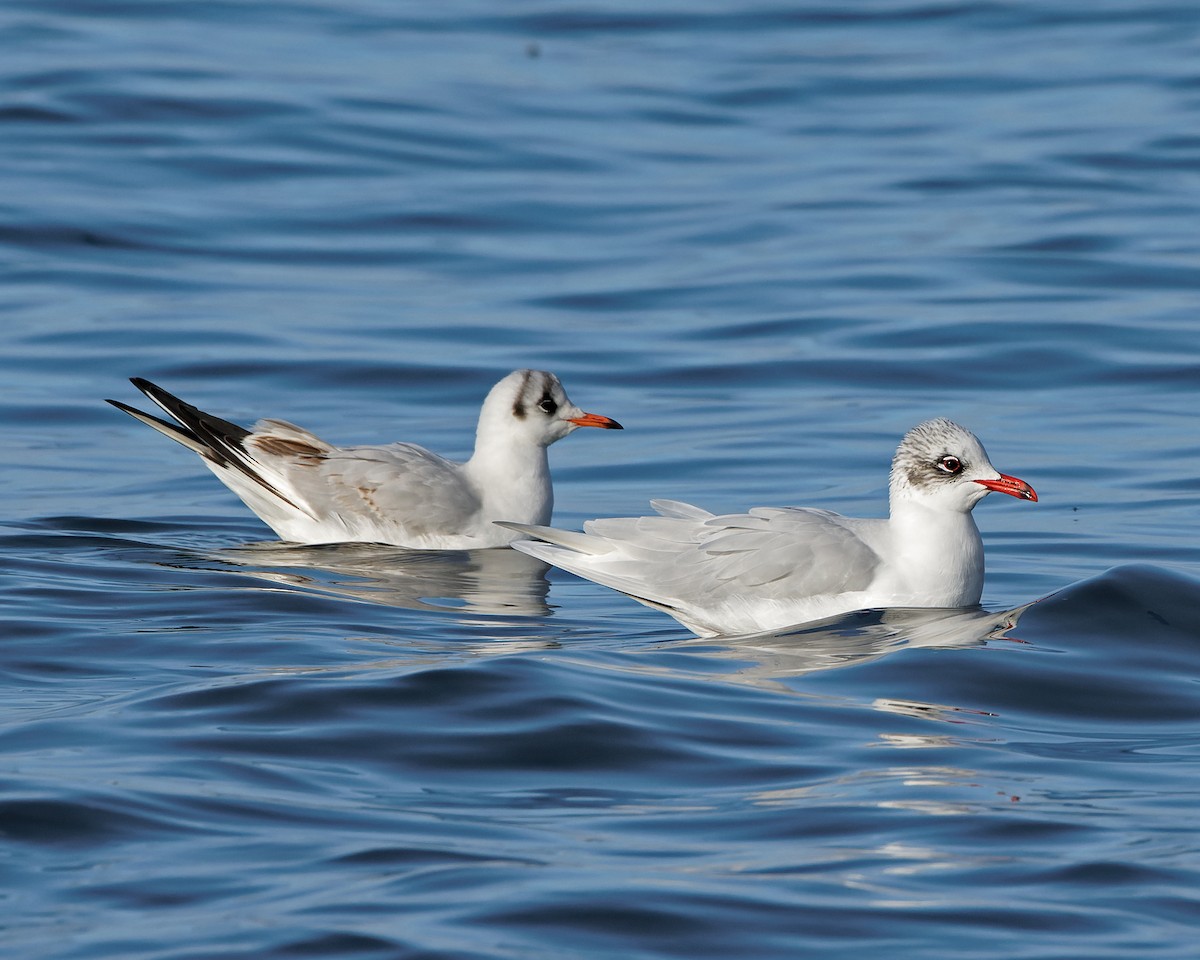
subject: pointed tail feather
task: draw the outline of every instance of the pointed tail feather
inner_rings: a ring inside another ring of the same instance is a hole
[[[563,530],[546,526],[516,523],[507,521],[496,521],[497,525],[516,531],[532,539],[528,541],[517,541],[517,543],[529,543],[535,547],[542,544],[553,545],[561,555],[563,548],[571,552],[585,555],[598,556],[611,552],[613,546],[604,540],[579,532]]]
[[[514,541],[511,546],[515,549],[581,577],[627,595],[642,604],[662,611],[679,620],[699,635],[714,635],[716,631],[690,619],[687,614],[667,599],[650,596],[645,584],[625,576],[615,575],[602,566],[597,570],[591,563],[592,558],[612,553],[617,549],[615,545],[600,537],[548,527],[499,521],[500,525],[534,538]]]
[[[684,502],[666,499],[651,499],[650,504],[653,509],[662,516],[670,518],[703,520],[712,519],[715,515],[706,510]]]

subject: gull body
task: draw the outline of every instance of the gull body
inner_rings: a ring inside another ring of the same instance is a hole
[[[666,500],[650,501],[659,516],[591,520],[580,534],[541,526],[505,524],[533,539],[515,541],[515,548],[664,611],[701,636],[741,635],[791,626],[860,609],[899,607],[960,607],[978,604],[982,593],[985,551],[971,509],[992,490],[1035,502],[1038,497],[1027,482],[996,472],[979,440],[966,429],[944,418],[920,423],[906,434],[893,459],[889,487],[890,513],[886,519],[851,518],[816,508],[760,507],[743,514],[717,516],[692,505]]]
[[[493,386],[481,408],[473,456],[460,464],[411,443],[338,447],[285,420],[262,419],[249,430],[201,411],[145,379],[132,378],[132,383],[173,419],[168,421],[115,400],[107,402],[197,453],[205,465],[285,541],[307,544],[338,542],[375,542],[417,549],[473,549],[507,545],[516,535],[493,522],[502,519],[537,524],[549,523],[554,498],[546,448],[580,427],[622,428],[615,420],[582,411],[570,401],[557,377],[545,371],[517,370]]]

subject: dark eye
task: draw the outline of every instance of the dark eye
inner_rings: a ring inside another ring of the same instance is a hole
[[[961,472],[963,468],[961,461],[956,457],[952,455],[946,455],[941,458],[937,464],[938,469],[947,474],[953,475]]]
[[[553,399],[546,397],[539,402],[538,407],[539,409],[548,415],[552,415],[557,411],[558,407],[557,403]]]

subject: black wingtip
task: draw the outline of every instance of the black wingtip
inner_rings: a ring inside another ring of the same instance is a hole
[[[141,412],[121,401],[109,398],[105,398],[104,402],[105,402],[124,412],[132,414]]]

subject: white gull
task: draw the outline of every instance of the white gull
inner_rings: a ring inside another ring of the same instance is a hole
[[[622,428],[615,420],[583,411],[570,401],[556,375],[545,371],[518,370],[505,377],[491,389],[480,411],[474,453],[466,463],[453,462],[412,443],[338,447],[291,423],[275,419],[261,420],[249,430],[199,410],[143,378],[130,381],[175,421],[168,421],[112,399],[107,402],[190,449],[283,540],[307,544],[354,541],[381,543],[417,549],[473,549],[507,545],[516,535],[493,523],[504,518],[537,525],[550,522],[553,493],[546,448],[579,427]]]
[[[659,516],[591,520],[580,533],[523,524],[503,524],[533,539],[515,541],[515,548],[664,611],[701,636],[740,635],[786,627],[861,609],[904,607],[960,607],[978,604],[982,591],[985,553],[971,510],[991,490],[1036,502],[1036,493],[1025,481],[997,472],[976,436],[948,419],[932,419],[907,432],[892,461],[889,518],[856,519],[815,508],[757,507],[744,514],[717,516],[692,505],[666,500],[650,501]]]

